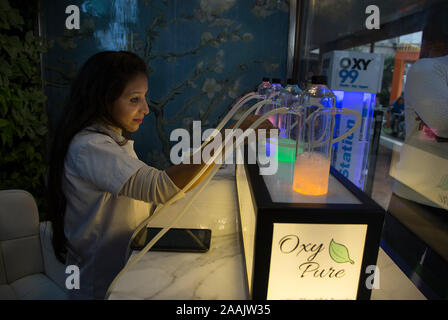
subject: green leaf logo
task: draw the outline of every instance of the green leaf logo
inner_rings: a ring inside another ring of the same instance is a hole
[[[447,174],[443,176],[440,181],[438,185],[436,186],[439,188],[443,190],[448,190],[448,174]]]
[[[332,239],[330,243],[329,250],[330,257],[336,262],[338,263],[342,263],[349,262],[354,265],[354,261],[350,259],[348,249],[344,245],[336,243],[333,239]]]

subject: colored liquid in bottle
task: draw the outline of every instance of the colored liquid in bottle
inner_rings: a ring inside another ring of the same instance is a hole
[[[327,194],[328,190],[330,163],[330,159],[318,153],[303,152],[296,157],[294,169],[293,188],[296,192],[307,195],[323,195]]]

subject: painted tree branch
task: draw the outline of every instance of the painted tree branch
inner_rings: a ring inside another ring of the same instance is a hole
[[[149,60],[151,55],[153,41],[157,38],[154,37],[159,34],[154,30],[157,28],[161,16],[156,16],[150,26],[146,29],[146,38],[145,51],[144,56],[145,60]]]
[[[199,46],[194,49],[181,53],[167,52],[169,53],[156,53],[152,54],[149,56],[149,60],[152,60],[157,58],[160,57],[164,59],[175,58],[180,58],[189,55],[197,54],[201,49],[207,45],[208,44],[200,44]]]
[[[45,80],[45,85],[47,86],[59,88],[70,88],[70,84],[62,84],[54,82],[46,81]]]
[[[51,66],[47,66],[46,69],[52,71],[56,72],[59,75],[62,80],[67,80],[65,81],[71,82],[74,78],[74,74],[69,73],[64,70],[64,69]]]
[[[195,104],[203,98],[206,94],[205,92],[198,92],[191,100],[186,103],[184,109],[174,117],[170,119],[164,119],[164,122],[165,124],[172,123],[176,122],[183,118],[187,111]]]
[[[175,88],[170,91],[159,103],[158,106],[161,109],[163,109],[169,101],[174,99],[174,96],[179,94],[182,93],[185,88],[188,87],[189,83],[196,80],[203,74],[208,71],[210,71],[210,67],[214,64],[210,61],[207,66],[204,68],[200,70],[196,69],[194,75]]]
[[[185,57],[189,55],[193,55],[198,53],[202,49],[207,46],[217,47],[221,42],[230,41],[234,41],[231,39],[237,39],[241,42],[242,36],[239,32],[239,26],[233,30],[229,32],[225,28],[216,36],[206,40],[202,40],[197,46],[196,48],[180,53],[171,52],[161,53],[155,53],[151,54],[149,50],[145,51],[145,56],[149,60],[153,60],[160,57],[166,60],[168,59]],[[148,36],[147,41],[148,43]]]
[[[201,120],[201,121],[205,121],[213,110],[219,100],[226,100],[222,98],[222,96],[228,93],[231,87],[231,85],[230,85],[233,81],[238,75],[240,71],[245,71],[248,67],[248,63],[242,63],[235,67],[232,73],[229,78],[225,79],[221,84],[223,88],[220,92],[220,94],[213,100],[212,101],[207,109],[207,111],[202,115]],[[263,62],[261,61],[255,61],[257,60],[250,62],[253,64],[258,64]]]

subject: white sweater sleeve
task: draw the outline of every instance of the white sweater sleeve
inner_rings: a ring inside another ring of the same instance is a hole
[[[408,133],[416,123],[414,118],[418,115],[424,121],[426,125],[432,129],[436,135],[444,138],[448,137],[448,56],[434,59],[422,59],[414,63],[407,75],[405,91],[406,117],[406,125]]]
[[[165,203],[181,190],[173,182],[166,173],[167,172],[148,166],[143,166],[133,175],[129,179],[123,186],[119,194],[125,196],[138,200],[155,203],[157,205]]]

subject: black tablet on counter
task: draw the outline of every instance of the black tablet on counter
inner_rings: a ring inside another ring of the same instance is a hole
[[[198,253],[203,253],[208,251],[210,247],[211,235],[211,229],[194,229],[172,228],[168,230],[168,232],[161,237],[149,251],[185,252]],[[140,246],[132,246],[132,249],[136,250],[140,250],[150,242],[163,228],[147,228],[146,240],[144,245]]]

